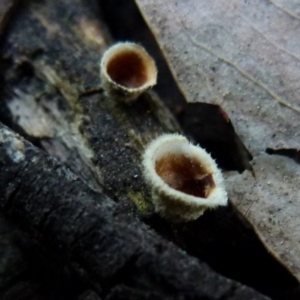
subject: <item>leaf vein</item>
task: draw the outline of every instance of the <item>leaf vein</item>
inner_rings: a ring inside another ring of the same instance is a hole
[[[245,71],[241,68],[235,63],[229,59],[216,53],[216,52],[209,47],[204,44],[201,43],[196,39],[189,33],[188,29],[183,22],[172,9],[168,2],[168,6],[170,10],[174,16],[176,21],[182,26],[186,33],[186,34],[193,44],[201,48],[212,55],[216,57],[221,61],[222,61],[237,70],[239,73],[269,94],[273,99],[282,105],[287,107],[291,109],[300,114],[300,108],[298,108],[294,106],[282,98],[274,92],[265,84],[259,81]]]

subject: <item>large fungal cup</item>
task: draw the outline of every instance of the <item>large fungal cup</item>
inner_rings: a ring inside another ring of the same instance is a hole
[[[167,134],[158,138],[149,144],[144,154],[143,159],[144,177],[152,192],[152,197],[156,211],[165,217],[175,222],[187,221],[196,219],[203,213],[205,209],[227,204],[227,195],[224,187],[222,175],[215,162],[205,150],[197,146],[190,144],[185,137],[178,135]]]
[[[101,76],[103,85],[107,92],[112,96],[123,102],[130,102],[135,100],[146,90],[156,84],[157,74],[156,66],[153,60],[145,50],[143,47],[134,43],[124,42],[126,43],[119,43],[109,48],[104,54],[101,61]]]

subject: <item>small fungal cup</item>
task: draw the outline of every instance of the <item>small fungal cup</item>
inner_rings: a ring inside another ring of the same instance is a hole
[[[222,175],[215,162],[205,150],[198,146],[193,145],[183,136],[175,134],[165,134],[152,141],[145,150],[142,163],[144,176],[145,180],[152,192],[152,198],[156,211],[164,217],[174,222],[187,222],[198,218],[207,209],[219,206],[223,206],[227,204],[227,194],[225,190]]]
[[[157,74],[157,69],[154,61],[150,55],[146,51],[143,47],[137,44],[128,42],[118,43],[109,48],[104,54],[100,62],[102,84],[104,88],[111,97],[113,97],[122,102],[129,103],[135,100],[144,92],[156,84]]]

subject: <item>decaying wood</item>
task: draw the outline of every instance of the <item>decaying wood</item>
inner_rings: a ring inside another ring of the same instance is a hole
[[[180,131],[173,116],[164,107],[154,94],[145,94],[135,104],[128,106],[111,101],[100,87],[99,70],[99,60],[108,42],[103,39],[103,27],[95,20],[95,16],[87,13],[82,5],[72,5],[69,12],[74,20],[67,23],[63,17],[56,12],[60,9],[64,11],[70,9],[67,3],[50,3],[41,6],[34,4],[23,9],[27,18],[19,19],[8,38],[4,50],[6,69],[6,94],[4,100],[14,123],[31,139],[37,141],[50,154],[55,156],[68,165],[95,189],[101,189],[102,184],[108,192],[112,191],[121,202],[124,198],[145,199],[144,185],[139,167],[140,154],[145,144],[156,136],[166,131],[171,132]],[[88,42],[84,40],[90,31],[95,32]],[[28,27],[28,37],[23,29]],[[43,31],[44,35],[39,34]]]
[[[0,197],[0,206],[7,216],[19,224],[23,224],[23,228],[40,243],[47,244],[54,252],[59,253],[61,259],[69,264],[96,290],[99,295],[112,299],[121,299],[118,295],[122,294],[123,299],[134,299],[134,295],[140,299],[148,299],[153,296],[159,299],[243,299],[264,299],[257,292],[216,274],[205,265],[190,257],[158,236],[103,194],[95,192],[88,187],[65,167],[1,125],[0,130],[0,154],[1,158],[0,169],[0,189],[2,193]]]

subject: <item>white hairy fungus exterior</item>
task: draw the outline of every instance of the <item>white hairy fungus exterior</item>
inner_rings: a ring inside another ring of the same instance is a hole
[[[144,92],[156,84],[157,76],[157,69],[154,61],[150,55],[146,51],[143,47],[137,44],[129,42],[125,42],[121,43],[118,43],[109,48],[104,54],[100,62],[102,84],[104,88],[108,93],[111,96],[122,102],[129,103],[135,100]]]
[[[146,149],[143,155],[143,171],[146,182],[151,189],[152,193],[152,199],[157,213],[174,222],[184,222],[196,219],[207,209],[211,209],[219,206],[223,206],[227,204],[227,195],[224,185],[222,175],[215,162],[207,152],[202,148],[189,143],[185,137],[175,134],[165,134],[152,141]]]

